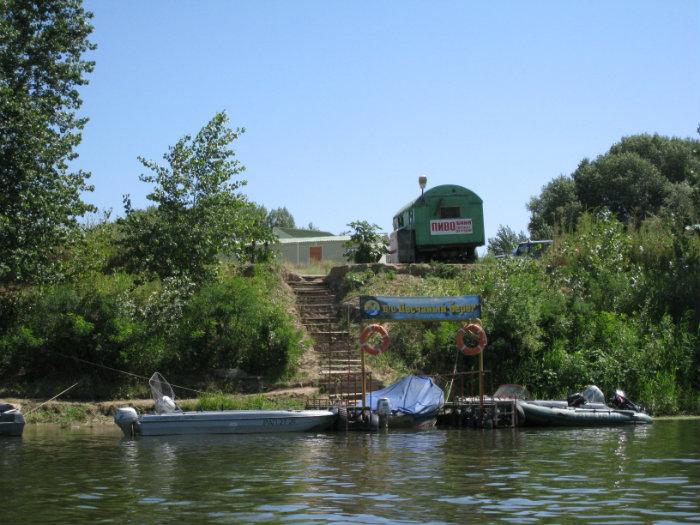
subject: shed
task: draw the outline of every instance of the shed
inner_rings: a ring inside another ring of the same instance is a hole
[[[307,265],[327,261],[342,263],[348,262],[344,255],[345,250],[344,243],[350,240],[350,236],[344,235],[334,235],[328,232],[283,228],[275,228],[274,232],[278,239],[277,243],[272,248],[282,260],[298,265]]]

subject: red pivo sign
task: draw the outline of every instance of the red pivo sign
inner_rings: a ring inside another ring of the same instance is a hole
[[[461,219],[450,219],[434,220],[430,221],[430,231],[431,235],[469,234],[473,233],[472,219]]]

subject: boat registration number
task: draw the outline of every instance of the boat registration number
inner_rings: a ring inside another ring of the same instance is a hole
[[[292,418],[267,418],[263,420],[263,426],[288,426],[292,424]]]

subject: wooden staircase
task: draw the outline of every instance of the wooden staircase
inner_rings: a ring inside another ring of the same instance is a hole
[[[361,399],[361,360],[356,339],[348,331],[347,312],[342,310],[335,297],[325,285],[322,276],[304,276],[296,279],[291,278],[288,283],[296,295],[296,305],[302,323],[314,341],[314,350],[317,354],[321,370],[320,384],[321,390],[334,402],[345,404]],[[382,388],[381,382],[374,380],[367,374],[367,391]]]

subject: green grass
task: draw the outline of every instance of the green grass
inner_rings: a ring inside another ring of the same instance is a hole
[[[80,424],[88,422],[95,417],[96,411],[93,407],[87,404],[77,404],[68,406],[55,404],[57,405],[48,405],[32,412],[25,413],[25,419],[27,423],[46,423],[57,424],[63,427]]]
[[[271,399],[259,394],[255,395],[229,395],[221,393],[215,393],[211,394],[203,394],[194,404],[194,406],[182,406],[184,410],[191,409],[202,411],[223,410],[261,410],[304,409],[304,403],[302,400],[289,398]]]

